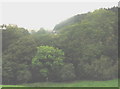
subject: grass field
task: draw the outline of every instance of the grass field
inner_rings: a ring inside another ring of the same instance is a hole
[[[0,87],[24,87],[26,86],[18,85],[0,85]]]
[[[1,87],[118,87],[118,80],[112,80],[108,81],[79,81],[68,83],[57,83],[49,82],[37,83],[33,83],[18,85],[4,85]]]

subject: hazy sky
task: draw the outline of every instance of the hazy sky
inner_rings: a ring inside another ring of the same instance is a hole
[[[47,29],[53,29],[55,25],[62,21],[67,19],[68,18],[77,14],[85,13],[87,12],[92,11],[96,9],[102,8],[106,8],[110,7],[117,6],[117,2],[55,2],[57,3],[53,2],[5,2],[3,3],[2,4],[2,23],[7,24],[16,24],[21,27],[23,27],[29,29],[34,29],[38,30],[41,27],[43,27]]]

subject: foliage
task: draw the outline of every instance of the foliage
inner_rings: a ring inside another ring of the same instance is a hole
[[[22,82],[26,83],[30,81],[32,76],[30,71],[28,70],[24,70],[26,69],[22,70],[21,70],[17,72],[17,81],[20,83],[24,83]]]
[[[118,50],[118,30],[117,23],[118,25],[117,11],[118,7],[112,7],[114,8],[104,9],[99,9],[85,14],[79,15],[79,14],[66,20],[55,26],[54,31],[58,32],[54,34],[52,31],[47,31],[43,28],[41,28],[37,32],[33,31],[30,34],[27,29],[21,28],[17,26],[7,25],[6,30],[2,30],[3,34],[2,40],[3,40],[2,46],[3,45],[2,63],[3,71],[2,69],[3,84],[10,84],[29,83],[49,81],[60,82],[78,80],[106,80],[113,79],[117,78],[118,70],[118,59],[117,57],[118,53],[117,48]]]
[[[65,64],[61,70],[60,72],[60,76],[63,82],[64,81],[68,81],[72,80],[76,77],[75,72],[75,70],[73,64]]]
[[[54,69],[56,67],[61,66],[65,63],[63,63],[64,56],[64,52],[61,50],[60,49],[48,46],[39,46],[41,47],[37,47],[37,51],[36,55],[32,60],[32,64],[36,66],[40,67],[39,70],[39,71],[43,76],[44,77],[48,80],[50,76],[50,75]]]
[[[33,58],[35,50],[36,50],[36,44],[34,42],[34,38],[33,40],[30,36],[27,36],[19,38],[19,40],[18,40],[12,44],[10,44],[9,48],[4,51],[2,64],[3,68],[3,76],[2,74],[3,78],[3,83],[10,84],[16,84],[16,83],[21,81],[21,80],[16,77],[21,77],[22,81],[27,81],[26,76],[29,77],[29,75],[27,75],[28,73],[24,70],[28,69],[26,70],[29,71],[31,67],[31,61],[32,61],[31,59]],[[26,73],[24,73],[20,71],[24,71]],[[23,74],[24,74],[26,75],[20,76]],[[30,80],[30,77],[29,79]]]

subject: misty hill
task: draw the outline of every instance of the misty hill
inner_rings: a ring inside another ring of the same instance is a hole
[[[87,19],[87,16],[91,13],[93,12],[87,12],[89,13],[79,14],[78,14],[63,21],[56,25],[53,30],[58,31],[59,31],[66,28],[70,28],[70,27],[75,25],[76,24],[82,23],[80,22],[85,19],[86,17]],[[104,10],[111,11],[117,14],[118,14],[118,7],[113,7],[111,8],[107,8],[109,9],[104,8]]]
[[[55,26],[53,30],[57,30],[56,31],[66,26],[71,25],[76,23],[81,22],[81,20],[85,18],[86,14],[78,14],[66,20],[61,22]]]

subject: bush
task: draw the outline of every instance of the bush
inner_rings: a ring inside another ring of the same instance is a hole
[[[26,83],[30,81],[32,76],[30,71],[28,70],[20,70],[22,71],[18,71],[17,75],[18,73],[17,77],[17,81],[20,83]]]
[[[69,64],[65,64],[63,67],[60,72],[61,76],[60,76],[63,82],[64,81],[68,81],[72,80],[76,77],[75,73],[74,69],[75,71],[73,64],[71,63]]]
[[[118,67],[117,63],[113,63],[115,62],[113,61],[108,57],[106,56],[101,56],[100,59],[99,59],[92,61],[92,63],[91,64],[87,64],[84,66],[85,70],[85,74],[87,74],[89,78],[90,77],[93,79],[103,80],[110,79],[117,77],[117,72],[118,74],[117,69],[118,68],[117,65]]]

